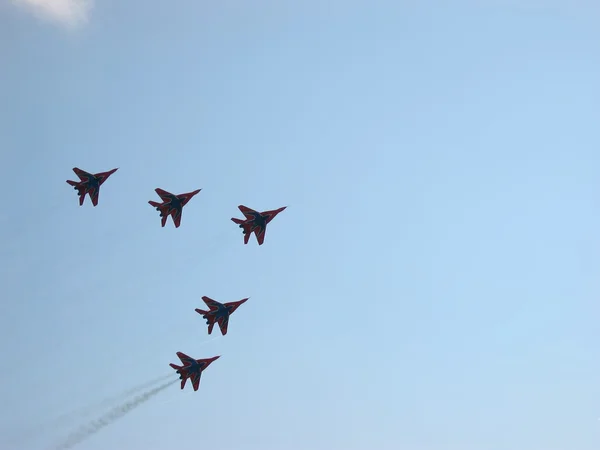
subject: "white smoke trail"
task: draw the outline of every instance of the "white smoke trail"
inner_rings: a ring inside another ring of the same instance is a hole
[[[93,4],[92,0],[13,0],[13,3],[25,7],[38,16],[68,27],[76,27],[87,23],[88,17]]]
[[[137,407],[141,405],[168,387],[180,380],[172,380],[155,388],[150,390],[139,396],[115,408],[102,417],[85,426],[80,427],[78,430],[66,438],[65,441],[57,446],[55,450],[64,450],[72,448],[76,445],[100,431],[103,428],[113,423]]]
[[[84,416],[88,416],[95,411],[101,408],[107,407],[108,405],[113,404],[117,401],[121,400],[155,385],[160,382],[172,377],[173,373],[169,373],[162,376],[128,389],[117,395],[112,396],[93,405],[87,406],[62,415],[56,418],[53,422],[56,423],[62,422],[66,420],[71,420],[75,417],[80,418]]]
[[[173,374],[169,373],[126,390],[119,394],[105,399],[95,404],[86,406],[60,415],[43,422],[17,430],[13,430],[14,437],[5,437],[10,445],[14,445],[15,448],[24,446],[26,442],[40,438],[45,432],[75,420],[80,420],[89,417],[93,414],[98,414],[100,409],[104,409],[114,404],[118,401],[122,402],[124,398],[127,398],[133,395],[169,378],[172,378]]]

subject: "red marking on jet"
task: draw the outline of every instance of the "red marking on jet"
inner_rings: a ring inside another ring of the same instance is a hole
[[[91,174],[76,167],[72,169],[79,178],[80,182],[69,180],[65,180],[69,185],[73,186],[76,191],[78,191],[79,199],[79,205],[82,206],[84,202],[85,195],[88,194],[94,207],[98,204],[100,186],[108,179],[108,177],[118,170],[118,167],[109,171]]]
[[[201,191],[201,189],[186,193],[175,195],[160,188],[156,188],[155,191],[162,199],[162,203],[151,201],[148,202],[151,206],[155,207],[157,211],[160,211],[161,222],[161,226],[164,227],[166,223],[168,216],[171,215],[174,224],[177,229],[180,225],[182,213],[182,209],[190,200],[193,197]]]
[[[194,309],[197,313],[202,314],[208,326],[208,334],[211,334],[215,323],[218,323],[222,335],[226,335],[228,330],[229,316],[240,306],[248,300],[247,298],[235,302],[223,303],[218,302],[208,297],[203,296],[202,299],[210,309],[209,311],[202,310],[198,308]]]
[[[176,354],[183,364],[183,366],[179,366],[172,363],[168,364],[180,375],[181,387],[183,390],[188,378],[192,381],[193,390],[197,391],[199,386],[202,372],[214,361],[221,356],[216,356],[212,358],[202,359],[194,359],[181,352],[177,352]]]
[[[267,224],[278,214],[288,207],[283,207],[273,210],[258,212],[243,205],[237,206],[244,215],[246,219],[231,218],[231,220],[242,228],[244,236],[244,244],[248,243],[251,234],[254,232],[259,245],[263,244],[265,237]]]

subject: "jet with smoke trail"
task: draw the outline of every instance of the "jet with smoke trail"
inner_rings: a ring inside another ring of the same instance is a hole
[[[183,366],[179,366],[172,363],[168,364],[180,375],[181,387],[183,390],[188,378],[191,378],[194,391],[198,390],[202,372],[213,362],[221,356],[216,356],[212,358],[196,360],[181,352],[177,352],[176,354],[184,365]]]
[[[98,432],[103,428],[113,423],[150,399],[177,381],[173,380],[154,388],[123,404],[115,408],[102,417],[85,426],[80,427],[78,430],[66,438],[64,442],[57,446],[55,450],[64,450],[72,448],[76,445],[87,439]]]

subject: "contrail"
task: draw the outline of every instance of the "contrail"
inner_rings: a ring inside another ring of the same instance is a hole
[[[71,412],[63,414],[56,418],[52,423],[57,424],[66,420],[72,419],[75,417],[81,418],[83,416],[89,416],[92,412],[121,400],[155,385],[161,381],[165,380],[168,378],[172,378],[173,374],[171,373],[156,378],[152,380],[128,389],[117,395],[112,396],[93,405],[87,406]]]
[[[56,450],[64,450],[72,448],[76,445],[100,431],[103,428],[113,423],[131,411],[144,403],[171,385],[180,380],[172,380],[146,392],[135,398],[115,408],[102,417],[85,426],[80,427],[77,431],[66,438],[64,442],[56,447]]]
[[[45,422],[18,430],[13,430],[14,436],[8,439],[12,445],[19,446],[23,446],[28,441],[41,437],[46,431],[56,428],[69,422],[86,418],[96,413],[97,414],[99,409],[104,409],[133,395],[155,385],[160,382],[172,377],[173,373],[169,373],[126,390],[117,395],[114,395],[95,404],[82,407],[58,416]]]

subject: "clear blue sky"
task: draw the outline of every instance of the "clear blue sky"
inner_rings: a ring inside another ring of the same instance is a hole
[[[95,404],[170,371],[178,350],[198,358],[223,355],[204,373],[199,392],[172,387],[76,447],[81,450],[203,448],[217,450],[597,450],[600,446],[600,344],[599,317],[600,229],[598,168],[600,164],[600,7],[582,2],[452,2],[351,2],[293,1],[165,2],[98,0],[86,21],[75,28],[5,2],[0,7],[0,183],[5,203],[0,213],[2,304],[0,319],[0,448],[8,450],[49,450],[84,419],[55,423],[58,417],[85,407],[101,415]],[[269,226],[264,246],[243,245],[240,229],[230,221],[240,204],[261,210],[290,205]],[[222,302],[251,298],[232,315],[228,335],[211,341],[202,318],[194,312],[204,294]],[[147,204],[157,186],[175,193],[203,189],[184,209],[181,229],[161,228],[158,213]],[[94,172],[120,168],[101,188],[99,205],[79,207],[75,191],[65,183],[75,166]]]

